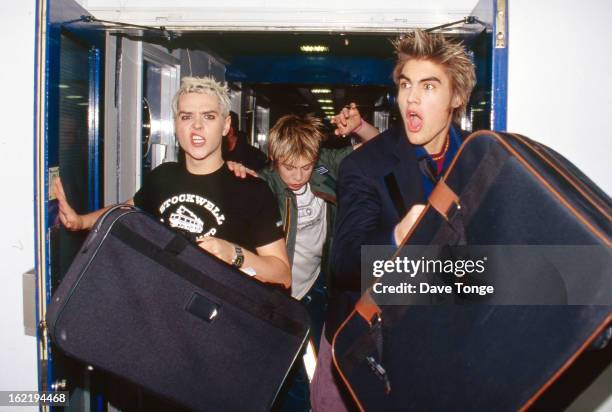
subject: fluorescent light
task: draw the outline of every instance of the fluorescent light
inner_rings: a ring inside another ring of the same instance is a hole
[[[69,86],[65,84],[60,84],[57,86],[61,89],[65,89],[69,88]]]
[[[318,102],[321,103],[333,103],[333,100],[329,99],[318,99]]]
[[[77,95],[70,95],[65,97],[68,99],[79,99],[83,98],[83,96]]]
[[[326,94],[331,93],[331,90],[326,88],[322,88],[318,89],[317,88],[315,89],[311,89],[311,92],[314,94]]]
[[[332,106],[322,106],[320,107],[324,110],[334,110],[334,107]]]
[[[329,51],[329,47],[324,45],[300,45],[300,50],[305,53],[318,53],[327,52]]]

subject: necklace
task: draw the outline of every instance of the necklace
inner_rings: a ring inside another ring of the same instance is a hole
[[[443,149],[440,153],[433,155],[430,156],[433,161],[437,161],[443,158],[448,150],[450,138],[449,138],[448,134],[447,137],[444,148]]]
[[[295,191],[292,192],[297,196],[298,196],[302,195],[306,193],[308,187],[308,183],[306,183],[303,187],[302,189],[304,189],[299,193]]]

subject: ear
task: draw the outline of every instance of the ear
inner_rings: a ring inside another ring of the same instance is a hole
[[[227,136],[227,135],[229,132],[231,125],[231,116],[229,115],[225,118],[224,125],[222,136]]]
[[[451,101],[451,106],[454,110],[455,109],[459,108],[462,104],[463,102],[460,96],[456,93],[454,93],[452,98]]]

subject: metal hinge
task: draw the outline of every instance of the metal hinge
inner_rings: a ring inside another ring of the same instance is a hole
[[[497,0],[496,24],[495,25],[495,48],[506,48],[507,41],[506,36],[507,36],[506,23],[507,19],[506,8],[506,0]]]

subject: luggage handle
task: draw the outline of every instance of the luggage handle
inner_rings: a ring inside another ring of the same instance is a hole
[[[433,190],[428,200],[431,206],[448,222],[449,220],[449,215],[453,206],[455,206],[457,210],[461,210],[461,205],[459,201],[459,197],[454,192],[446,183],[442,177]]]
[[[442,177],[435,187],[428,200],[432,208],[434,208],[444,219],[448,223],[455,233],[457,237],[454,243],[460,245],[464,245],[467,243],[461,203],[458,196],[446,183]]]
[[[96,222],[94,228],[90,232],[85,244],[81,249],[81,253],[85,254],[88,250],[91,245],[97,237],[100,230],[109,215],[116,210],[120,209],[133,210],[137,209],[133,205],[121,203],[113,206],[106,211]]]

